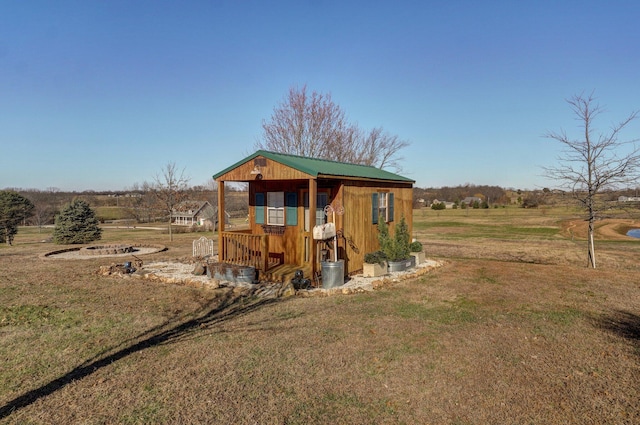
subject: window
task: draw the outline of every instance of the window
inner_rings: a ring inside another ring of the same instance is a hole
[[[389,221],[388,218],[387,213],[388,209],[387,208],[387,193],[379,193],[378,200],[379,198],[378,215],[378,216],[382,218],[387,222]]]
[[[384,219],[386,223],[394,221],[394,194],[391,192],[377,192],[372,194],[372,223],[377,225],[379,218]]]
[[[284,192],[267,192],[267,224],[272,225],[279,225],[284,226],[285,222],[284,220],[285,216],[284,199]]]
[[[326,192],[318,192],[316,199],[316,205],[315,222],[311,219],[311,227],[324,224],[327,222],[327,218],[324,212],[324,208],[328,203],[329,194]],[[309,226],[309,218],[310,214],[309,207],[309,193],[305,191],[303,200],[304,204],[304,223],[305,231],[310,231]]]
[[[296,226],[298,223],[297,198],[297,193],[293,192],[288,193],[282,192],[267,192],[265,197],[265,193],[255,193],[255,220],[256,224],[265,224],[280,226]]]

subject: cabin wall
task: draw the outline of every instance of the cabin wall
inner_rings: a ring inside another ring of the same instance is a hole
[[[388,223],[390,234],[394,234],[396,225],[403,215],[408,226],[411,235],[413,227],[412,216],[413,192],[411,185],[403,184],[393,184],[377,185],[356,181],[345,181],[342,191],[343,203],[345,207],[345,213],[343,217],[344,236],[347,241],[345,251],[348,261],[348,272],[353,273],[362,270],[365,254],[379,250],[378,233],[378,225],[373,223],[372,208],[372,194],[378,192],[394,193],[394,212],[393,221]]]

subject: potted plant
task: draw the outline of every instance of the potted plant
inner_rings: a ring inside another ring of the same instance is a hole
[[[422,245],[419,241],[415,240],[410,244],[410,254],[413,258],[414,256],[415,264],[418,265],[425,261],[425,254],[423,251],[423,247]]]
[[[375,251],[364,255],[363,273],[364,277],[374,277],[381,276],[387,274],[387,268],[388,266],[386,254],[382,251]]]
[[[380,220],[378,225],[379,235],[379,240],[381,249],[385,254],[388,260],[388,271],[393,272],[406,270],[408,268],[415,266],[414,259],[410,254],[410,237],[404,216],[402,216],[395,229],[395,234],[393,238],[389,235],[388,227],[384,220]]]

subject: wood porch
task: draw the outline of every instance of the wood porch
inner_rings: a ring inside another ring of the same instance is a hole
[[[266,280],[274,282],[285,282],[291,280],[297,270],[303,270],[305,276],[308,277],[312,275],[311,267],[298,264],[285,264],[284,259],[284,253],[279,253],[269,252],[269,235],[265,234],[252,234],[247,230],[242,231],[221,232],[221,249],[219,252],[219,261],[224,263],[245,266],[251,266],[258,270],[260,280]]]

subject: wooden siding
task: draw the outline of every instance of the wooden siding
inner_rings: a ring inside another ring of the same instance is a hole
[[[258,179],[263,181],[270,180],[306,180],[312,176],[263,157],[260,156],[243,164],[242,164],[219,177],[218,180],[231,181],[258,181]],[[255,167],[255,160],[261,160],[265,165],[259,167],[260,177],[256,174],[251,174]]]
[[[379,250],[377,225],[372,223],[372,194],[378,192],[394,192],[394,220],[389,223],[389,232],[394,235],[396,225],[404,215],[409,231],[412,235],[412,218],[413,190],[411,186],[402,184],[381,186],[371,185],[364,185],[360,182],[347,181],[343,187],[343,205],[345,205],[344,224],[344,235],[346,242],[345,251],[349,273],[360,271],[363,267],[365,254]]]
[[[394,193],[394,220],[388,224],[392,235],[401,217],[404,216],[411,235],[412,227],[413,188],[405,183],[380,185],[347,180],[349,181],[320,181],[318,187],[320,191],[330,191],[329,202],[339,201],[344,206],[344,215],[335,215],[336,228],[343,231],[343,238],[338,242],[339,257],[345,259],[345,273],[354,273],[362,270],[365,254],[379,249],[377,225],[372,222],[372,194],[379,192]],[[308,188],[308,180],[286,181],[266,181],[262,180],[251,183],[249,190],[249,212],[250,232],[256,235],[265,234],[265,227],[261,224],[256,224],[255,210],[255,194],[279,191],[285,192],[296,192],[298,196],[298,221],[296,226],[284,226],[283,234],[270,234],[268,250],[273,254],[283,254],[285,264],[304,264],[305,252],[305,238],[308,238],[310,250],[315,243],[317,249],[323,249],[322,244],[313,240],[312,233],[304,231],[304,193]],[[330,258],[335,258],[332,249],[329,253]],[[311,250],[309,255],[314,255],[315,250]],[[319,263],[316,263],[316,270],[319,270]],[[332,215],[327,221],[333,221]],[[313,263],[317,258],[311,258]]]

